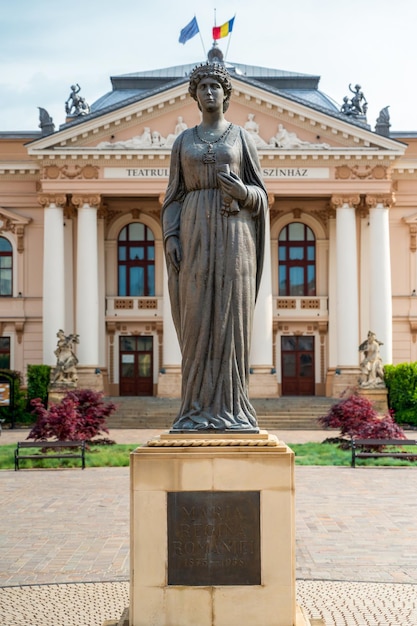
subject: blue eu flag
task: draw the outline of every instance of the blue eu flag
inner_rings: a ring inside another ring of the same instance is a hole
[[[195,36],[199,31],[198,24],[195,15],[194,18],[181,30],[179,38],[179,43],[185,44],[188,40]]]

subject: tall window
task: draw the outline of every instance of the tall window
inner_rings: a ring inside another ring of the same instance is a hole
[[[0,296],[12,296],[13,282],[12,283],[13,263],[13,253],[11,243],[5,238],[0,236]]]
[[[313,231],[307,226],[301,223],[290,223],[281,230],[278,243],[279,271],[279,295],[284,296],[316,296],[316,264],[315,237]]]
[[[0,369],[10,369],[10,337],[0,337]]]
[[[119,235],[118,242],[118,296],[155,296],[155,252],[154,237],[152,231],[146,225],[139,223],[131,223],[122,229]]]

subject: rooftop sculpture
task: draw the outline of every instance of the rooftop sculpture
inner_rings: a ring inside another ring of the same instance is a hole
[[[385,106],[380,112],[378,117],[376,121],[375,132],[381,135],[388,137],[391,135],[389,130],[391,125],[390,121],[389,106]]]
[[[356,84],[353,90],[349,83],[349,89],[353,95],[352,97],[346,96],[343,99],[343,104],[341,108],[341,112],[351,117],[366,119],[368,104],[363,92],[360,84]]]
[[[65,110],[67,115],[73,117],[79,116],[86,115],[90,112],[90,107],[86,102],[84,97],[78,95],[81,89],[81,87],[77,84],[71,86],[71,91],[69,96],[65,103]]]
[[[55,124],[54,126],[53,120],[46,109],[38,107],[39,111],[39,127],[41,130],[42,136],[46,136],[53,133],[55,129]]]

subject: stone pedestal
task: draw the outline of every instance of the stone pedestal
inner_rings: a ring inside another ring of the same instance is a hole
[[[131,453],[131,564],[129,626],[255,626],[310,626],[310,622],[303,611],[296,606],[295,570],[294,475],[294,456],[292,451],[275,437],[264,431],[258,434],[164,434]]]
[[[257,366],[252,368],[251,369],[251,373],[249,377],[249,396],[252,398],[261,398],[278,397],[278,384],[276,374],[272,373],[272,370],[270,366]]]
[[[374,406],[378,413],[384,415],[388,413],[388,402],[387,398],[388,394],[388,391],[386,387],[369,388],[363,387],[358,387],[358,394],[367,398],[372,402]]]
[[[332,379],[332,385],[331,396],[335,398],[340,398],[343,393],[345,397],[352,394],[355,388],[357,388],[360,374],[360,370],[359,367],[341,367],[335,369],[334,375]]]
[[[77,388],[82,389],[89,389],[93,390],[97,392],[105,392],[105,382],[107,379],[106,371],[104,371],[100,368],[93,367],[89,366],[81,366],[77,365],[77,373],[78,379],[77,384]]]
[[[160,371],[158,378],[158,385],[157,396],[163,398],[179,398],[181,394],[182,377],[181,372],[181,366],[165,366],[163,373]]]
[[[69,391],[73,391],[77,389],[76,384],[61,385],[57,384],[50,384],[48,392],[48,406],[55,404],[59,404]]]

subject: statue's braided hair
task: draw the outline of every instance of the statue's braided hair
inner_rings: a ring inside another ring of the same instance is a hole
[[[205,63],[196,66],[191,72],[189,80],[189,92],[192,98],[197,101],[196,93],[198,84],[203,78],[212,77],[219,81],[223,88],[225,96],[223,107],[224,113],[228,108],[232,90],[231,79],[230,75],[223,64],[217,63]]]

